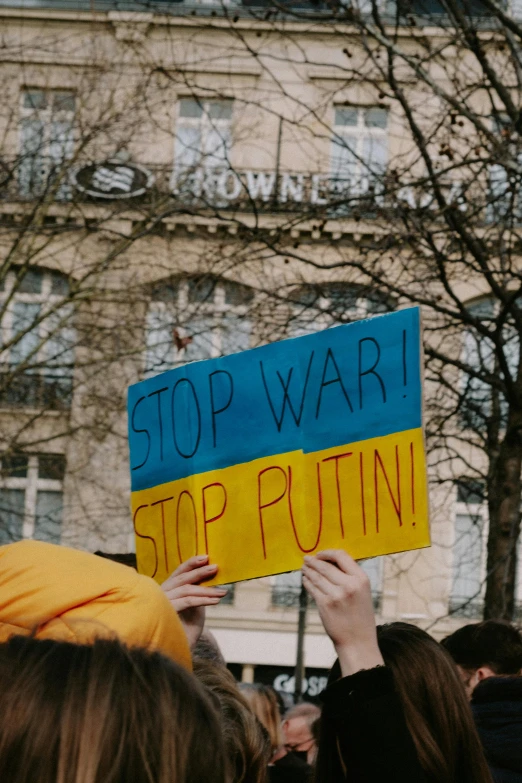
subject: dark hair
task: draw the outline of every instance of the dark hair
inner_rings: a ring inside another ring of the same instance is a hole
[[[404,623],[394,623],[377,627],[378,643],[386,665],[392,670],[395,684],[403,705],[407,725],[414,742],[420,762],[430,783],[489,783],[491,778],[463,684],[454,663],[444,649],[425,631],[415,626]]]
[[[226,783],[225,749],[217,716],[202,688],[188,672],[162,655],[135,648],[131,650],[116,640],[97,640],[91,646],[14,636],[0,648],[0,780],[21,783],[116,783],[124,779],[135,783],[217,783]]]
[[[518,674],[522,668],[522,637],[520,631],[509,623],[495,620],[489,620],[480,623],[466,625],[444,639],[441,643],[457,664],[466,670],[474,670],[486,665],[499,675]]]
[[[270,739],[266,730],[260,722],[241,693],[233,676],[225,667],[210,660],[194,658],[194,673],[197,678],[213,695],[218,702],[221,718],[221,726],[232,775],[232,783],[265,783],[267,779],[268,765],[271,755]]]
[[[192,659],[207,660],[226,669],[226,663],[216,640],[212,633],[204,630],[195,644],[192,649]]]
[[[446,652],[429,634],[415,626],[403,623],[394,623],[377,627],[378,643],[385,663],[392,671],[396,689],[402,704],[408,729],[413,740],[419,760],[429,783],[493,783],[490,774],[461,679],[452,660]],[[317,780],[326,783],[344,779],[340,765],[335,762],[331,739],[322,727],[317,765]],[[331,680],[341,677],[338,662],[332,671]]]

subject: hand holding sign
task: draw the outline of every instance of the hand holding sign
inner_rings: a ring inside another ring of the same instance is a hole
[[[363,669],[368,669],[385,664],[378,646],[370,582],[368,577],[361,567],[343,550],[327,550],[319,553],[314,557],[305,557],[303,568],[303,584],[315,601],[323,624],[335,647],[343,676],[347,676]]]
[[[359,558],[429,546],[427,488],[422,420],[422,374],[419,309],[412,308],[216,359],[189,364],[130,387],[128,398],[133,514],[139,570],[162,582],[182,561],[203,553],[221,566],[211,583],[225,583],[299,569],[305,556],[326,547],[344,549]]]
[[[205,619],[205,606],[216,605],[227,593],[226,589],[215,587],[201,586],[201,582],[215,577],[218,569],[217,565],[208,565],[208,555],[193,557],[178,566],[168,579],[161,586],[164,592],[181,619],[191,648],[196,644],[203,630]]]

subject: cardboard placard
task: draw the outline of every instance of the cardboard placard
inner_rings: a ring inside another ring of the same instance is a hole
[[[208,584],[222,584],[301,568],[304,555],[326,548],[345,548],[355,559],[424,547],[430,544],[426,469],[422,422],[422,376],[420,310],[416,307],[272,344],[222,358],[192,363],[131,386],[128,393],[129,433],[133,514],[139,570],[161,582],[190,555],[206,553],[219,567],[218,577]]]

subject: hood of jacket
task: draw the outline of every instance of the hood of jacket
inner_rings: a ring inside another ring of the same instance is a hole
[[[0,547],[0,642],[16,634],[33,634],[38,638],[48,638],[85,644],[99,637],[116,637],[130,646],[138,646],[159,651],[191,670],[191,657],[187,639],[178,616],[159,586],[150,578],[139,574],[132,568],[85,552],[37,541],[26,540]]]
[[[522,677],[516,676],[490,677],[482,681],[474,690],[471,704],[477,727],[488,761],[497,779],[503,781],[522,781]]]

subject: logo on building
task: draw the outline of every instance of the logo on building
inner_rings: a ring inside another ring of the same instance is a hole
[[[134,198],[142,195],[154,184],[154,176],[149,170],[142,166],[134,164],[122,163],[118,161],[107,161],[102,163],[92,163],[75,170],[72,175],[73,185],[81,192],[93,198],[111,199]]]

